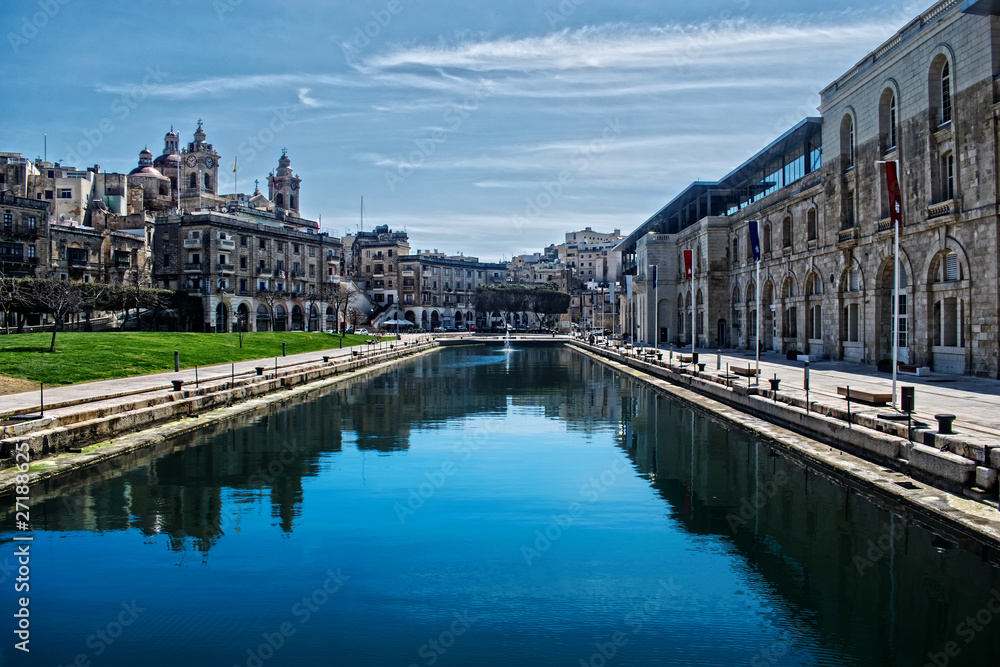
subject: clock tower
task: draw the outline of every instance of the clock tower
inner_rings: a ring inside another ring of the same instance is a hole
[[[200,119],[194,135],[194,141],[187,143],[186,149],[182,150],[180,155],[182,180],[181,184],[181,195],[185,202],[185,208],[215,208],[222,203],[219,193],[218,183],[219,156],[211,144],[206,143],[206,135]]]
[[[290,166],[290,160],[287,156],[287,149],[283,149],[277,170],[268,176],[269,192],[269,198],[274,204],[276,209],[282,209],[288,214],[300,218],[300,187],[301,179],[294,174]]]

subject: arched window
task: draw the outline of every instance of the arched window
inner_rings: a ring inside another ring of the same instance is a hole
[[[278,193],[275,197],[275,205],[279,207],[284,207],[284,200],[283,195],[282,193]]]
[[[211,178],[210,174],[206,173],[204,175],[204,184],[205,190],[210,192],[212,191],[211,182]]]
[[[197,175],[194,171],[189,174],[189,188],[194,189],[198,187],[197,180]]]
[[[949,63],[945,61],[942,67],[940,79],[941,103],[941,113],[940,117],[942,125],[950,122],[952,117],[951,82],[950,67]]]
[[[844,116],[841,127],[841,152],[844,162],[844,170],[847,171],[854,168],[855,158],[855,131],[853,119],[849,114]]]
[[[941,157],[940,188],[940,195],[941,201],[947,201],[955,198],[955,160],[953,152],[948,152]]]
[[[898,102],[895,94],[892,89],[886,89],[882,95],[879,118],[880,122],[880,133],[884,152],[887,153],[894,151],[897,147],[898,139]]]

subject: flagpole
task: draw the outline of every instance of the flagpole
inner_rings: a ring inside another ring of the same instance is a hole
[[[759,368],[761,341],[760,295],[761,290],[760,277],[760,260],[756,260],[756,286],[755,284],[756,294],[755,299],[756,305],[755,338],[755,386],[759,384]]]
[[[897,207],[890,212],[890,219],[894,229],[894,273],[892,338],[892,407],[897,409],[897,398],[899,322],[899,229],[902,220],[901,199],[901,191],[899,187],[899,159],[889,161],[876,161],[887,166],[887,188],[889,188],[888,169],[888,164],[893,164],[895,174],[895,202],[890,201],[890,208]]]
[[[691,252],[691,300],[692,306],[691,329],[691,333],[692,339],[691,343],[692,347],[692,358],[694,354],[696,346],[696,327],[695,322],[696,312],[695,293],[694,270],[694,250],[692,247]]]
[[[658,315],[658,265],[653,265],[654,271],[653,270],[654,286],[654,330],[653,334],[654,348],[658,349],[659,340]]]

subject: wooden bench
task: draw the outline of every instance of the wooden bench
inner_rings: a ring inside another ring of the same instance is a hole
[[[867,403],[878,406],[888,404],[892,399],[892,393],[879,393],[852,388],[844,387],[837,387],[837,394],[851,400]]]
[[[759,374],[759,370],[760,369],[756,370],[748,366],[747,367],[737,366],[730,366],[729,368],[730,372],[738,376],[751,377]]]

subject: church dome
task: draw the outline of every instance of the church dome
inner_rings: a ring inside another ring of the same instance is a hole
[[[179,162],[179,156],[176,154],[162,154],[153,160],[153,166],[159,169],[171,169],[176,170]]]

